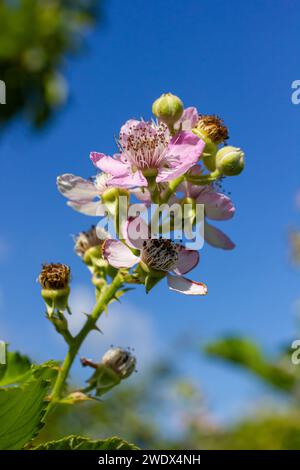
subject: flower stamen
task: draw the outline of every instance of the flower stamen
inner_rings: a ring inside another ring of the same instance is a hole
[[[178,261],[178,257],[179,245],[175,244],[175,243],[168,239],[151,239],[144,241],[143,246],[142,253],[141,257],[147,266],[153,269],[167,272],[175,268]]]

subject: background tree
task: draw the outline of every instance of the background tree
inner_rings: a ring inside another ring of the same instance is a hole
[[[96,0],[19,0],[13,1],[5,0],[0,3],[0,80],[4,81],[6,86],[6,104],[0,106],[0,126],[2,127],[13,119],[20,116],[24,117],[36,128],[42,127],[66,101],[68,94],[68,84],[63,74],[67,55],[76,55],[81,51],[84,44],[85,33],[92,27],[99,18],[99,9],[101,2]]]

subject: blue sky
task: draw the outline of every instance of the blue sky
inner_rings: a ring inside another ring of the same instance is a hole
[[[230,144],[242,146],[246,154],[246,169],[240,177],[228,179],[224,184],[238,208],[234,220],[220,224],[238,245],[233,252],[225,252],[207,247],[203,248],[201,263],[193,273],[193,278],[205,281],[210,288],[207,298],[190,298],[168,291],[163,282],[146,297],[141,288],[129,294],[123,311],[115,307],[117,321],[112,319],[113,313],[102,321],[112,336],[94,340],[92,353],[101,356],[106,346],[115,339],[135,348],[144,358],[154,356],[157,350],[168,350],[204,389],[209,407],[221,418],[233,418],[263,392],[248,376],[199,357],[181,356],[174,346],[174,339],[183,333],[190,336],[190,342],[212,339],[229,332],[245,334],[257,340],[269,351],[275,350],[277,345],[295,338],[293,306],[299,295],[299,272],[289,266],[287,240],[289,227],[300,224],[300,218],[295,206],[295,195],[299,185],[299,135],[300,107],[291,103],[291,82],[299,78],[299,2],[290,0],[238,1],[207,0],[173,1],[106,1],[103,25],[88,37],[89,50],[81,58],[67,62],[67,76],[70,82],[71,98],[67,107],[46,131],[37,136],[18,122],[0,140],[0,195],[2,202],[0,241],[0,338],[11,342],[11,348],[30,353],[35,359],[62,358],[65,346],[55,337],[43,315],[43,306],[35,280],[43,261],[59,261],[72,265],[77,311],[90,302],[89,274],[73,252],[71,235],[87,228],[94,220],[70,210],[55,188],[56,175],[69,172],[87,177],[95,173],[88,156],[91,149],[110,153],[115,150],[114,138],[123,122],[130,117],[150,117],[152,101],[163,92],[171,91],[181,97],[186,106],[195,105],[203,113],[216,113],[223,117],[230,130]],[[109,326],[110,319],[115,328]]]

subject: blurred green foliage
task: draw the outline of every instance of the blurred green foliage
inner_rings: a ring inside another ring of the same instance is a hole
[[[99,17],[100,0],[6,0],[0,2],[0,80],[4,81],[6,86],[6,104],[0,106],[0,127],[21,114],[35,127],[42,127],[59,107],[64,104],[68,95],[68,86],[63,74],[67,55],[76,54],[80,51],[84,43],[84,35]]]
[[[116,433],[123,438],[145,449],[300,449],[300,410],[297,402],[288,401],[279,410],[274,400],[243,417],[235,424],[220,425],[208,411],[202,391],[190,379],[181,375],[170,361],[153,367],[143,379],[138,377],[116,388],[99,402],[86,402],[73,406],[61,405],[51,417],[49,422],[40,435],[38,443],[67,435],[72,431],[93,438],[105,438]],[[236,340],[234,344],[236,364],[247,357],[252,365],[252,360],[248,354],[253,352],[253,357],[259,357],[255,345],[248,346],[243,342],[241,349],[242,353],[240,358]],[[262,379],[270,385],[278,389],[278,383],[267,376]],[[282,389],[286,392],[286,380]],[[227,343],[227,356],[229,348]]]
[[[292,393],[296,386],[299,376],[298,368],[293,365],[291,361],[291,349],[286,348],[282,351],[272,360],[265,356],[257,344],[248,339],[235,336],[231,336],[213,342],[206,345],[205,350],[208,355],[221,359],[227,362],[241,366],[261,379],[269,385],[273,386],[283,391]]]

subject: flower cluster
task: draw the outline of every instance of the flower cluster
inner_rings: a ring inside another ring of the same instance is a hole
[[[57,376],[50,400],[53,405],[62,398],[66,380],[73,362],[88,334],[93,330],[99,330],[97,322],[110,303],[117,300],[136,284],[143,284],[147,293],[165,277],[170,289],[183,294],[201,296],[207,294],[207,287],[204,283],[189,279],[185,275],[198,265],[200,259],[198,243],[189,243],[195,235],[214,247],[230,251],[235,245],[228,236],[209,222],[230,220],[236,211],[230,198],[221,191],[221,181],[226,177],[239,175],[244,167],[244,154],[241,149],[227,144],[229,133],[222,119],[214,115],[200,114],[195,107],[184,108],[182,101],[170,93],[163,95],[153,103],[152,109],[155,119],[149,121],[130,119],[122,126],[117,141],[117,153],[109,155],[93,151],[89,157],[98,171],[94,177],[87,179],[68,173],[57,177],[58,191],[68,199],[67,204],[75,210],[84,214],[98,217],[99,221],[88,230],[80,232],[74,239],[75,252],[90,270],[95,291],[95,305],[86,318],[81,329],[75,336],[69,329],[65,312],[71,313],[68,303],[70,292],[70,267],[60,263],[43,265],[39,279],[42,289],[41,293],[46,305],[47,317],[68,345],[68,352]],[[112,348],[104,356],[99,364],[82,358],[82,365],[91,367],[95,370],[86,388],[73,393],[63,399],[66,404],[92,397],[87,392],[94,392],[94,396],[99,397],[131,375],[135,369],[136,359],[128,349]],[[151,213],[150,220],[145,220],[143,209]],[[181,226],[181,237],[176,233]]]
[[[57,178],[58,189],[68,200],[68,205],[80,212],[88,215],[99,216],[99,208],[103,203],[107,204],[108,216],[115,216],[117,211],[117,198],[121,195],[125,196],[129,206],[136,199],[148,205],[152,203],[171,205],[175,203],[204,204],[204,239],[211,246],[228,250],[233,249],[235,245],[220,229],[210,224],[208,220],[222,221],[230,219],[234,214],[235,208],[230,198],[219,190],[220,182],[224,177],[238,175],[244,167],[244,153],[238,148],[227,145],[228,130],[223,121],[218,116],[200,114],[195,107],[184,108],[181,99],[169,93],[163,95],[154,102],[152,110],[157,119],[149,121],[132,119],[128,120],[121,128],[117,142],[118,151],[112,155],[92,151],[89,157],[99,173],[87,180],[72,174],[65,174]],[[80,234],[76,241],[76,251],[82,258],[88,248],[98,246],[100,257],[111,267],[125,270],[128,282],[144,283],[147,292],[166,275],[170,289],[189,295],[202,295],[208,293],[205,284],[187,279],[184,275],[196,266],[200,260],[198,251],[185,248],[183,244],[171,239],[154,236],[141,217],[128,217],[126,221],[117,228],[118,239],[107,238],[98,241],[96,230]],[[133,225],[140,228],[138,237],[133,238],[129,232]],[[190,218],[195,217],[192,210]]]

